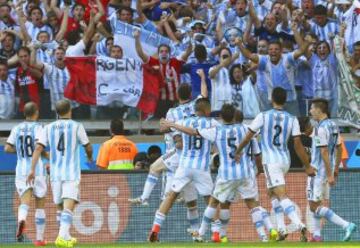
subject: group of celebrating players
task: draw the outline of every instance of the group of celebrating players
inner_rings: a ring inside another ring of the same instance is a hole
[[[312,128],[312,138],[311,161],[305,151],[300,139],[300,131],[298,119],[283,110],[286,99],[286,91],[281,88],[274,88],[272,94],[273,109],[258,114],[249,127],[242,123],[242,114],[229,104],[223,104],[220,113],[220,120],[211,117],[211,106],[207,97],[206,82],[202,79],[202,90],[200,96],[192,100],[190,84],[181,84],[178,89],[179,105],[169,110],[166,119],[160,120],[160,130],[165,133],[166,153],[151,165],[142,196],[128,200],[132,203],[146,205],[152,191],[162,173],[166,173],[167,177],[164,198],[155,215],[154,222],[149,237],[150,242],[158,242],[160,229],[172,205],[181,193],[187,205],[187,217],[191,226],[189,231],[196,242],[203,242],[207,229],[211,223],[213,234],[212,239],[216,242],[228,242],[226,231],[230,216],[230,206],[240,195],[249,209],[252,220],[261,241],[275,240],[280,241],[286,238],[287,232],[284,220],[284,213],[300,232],[300,238],[304,243],[308,240],[307,230],[295,209],[294,203],[287,197],[285,189],[285,176],[291,164],[287,145],[289,138],[293,138],[295,151],[303,163],[308,176],[307,195],[314,225],[311,241],[322,241],[321,232],[321,217],[343,228],[345,232],[343,241],[349,241],[353,232],[357,229],[356,225],[343,219],[322,203],[329,186],[335,185],[334,172],[338,171],[341,155],[341,150],[338,126],[328,118],[328,102],[323,99],[313,99],[310,112],[316,124]],[[59,119],[43,127],[37,122],[39,114],[38,106],[33,101],[26,104],[24,110],[26,120],[13,128],[5,146],[5,152],[17,152],[16,186],[21,202],[18,211],[18,225],[16,237],[19,242],[24,240],[23,234],[31,198],[35,196],[36,247],[47,245],[44,239],[45,225],[44,197],[47,191],[47,171],[43,160],[48,158],[50,166],[50,179],[54,202],[57,207],[57,218],[59,225],[59,233],[55,243],[56,247],[72,248],[78,241],[71,236],[69,230],[72,223],[74,208],[79,199],[81,169],[79,159],[79,146],[84,145],[88,160],[92,161],[92,149],[83,125],[71,119],[71,108],[69,100],[61,100],[55,105]],[[265,174],[267,187],[276,219],[276,228],[271,222],[267,210],[260,206],[256,174],[263,170]],[[210,171],[210,162],[211,152],[215,149],[218,153],[220,164],[214,187]],[[203,196],[208,205],[203,214],[201,224],[196,201],[198,193]],[[199,71],[200,78],[204,79],[203,71]]]
[[[179,106],[169,110],[165,119],[160,120],[160,130],[165,133],[167,152],[152,164],[141,197],[129,199],[132,204],[148,205],[150,195],[162,173],[166,173],[167,177],[164,198],[155,214],[153,225],[148,238],[150,242],[159,242],[159,232],[172,205],[181,194],[187,205],[187,218],[191,226],[188,231],[192,234],[194,241],[202,242],[210,223],[212,228],[212,241],[217,242],[228,242],[226,231],[230,216],[230,205],[241,195],[250,211],[251,218],[261,241],[284,241],[288,234],[284,220],[284,213],[300,232],[300,241],[308,242],[308,231],[295,209],[295,204],[287,197],[285,187],[285,176],[290,166],[290,158],[288,148],[288,140],[292,136],[295,150],[304,166],[308,179],[306,191],[314,227],[310,238],[311,242],[321,242],[321,218],[340,226],[346,232],[342,241],[349,241],[353,232],[357,229],[356,225],[343,219],[332,210],[321,203],[328,194],[329,187],[335,184],[334,173],[338,172],[341,159],[341,145],[338,126],[329,118],[328,102],[324,99],[313,99],[311,106],[310,113],[314,121],[310,135],[312,139],[311,158],[307,154],[300,138],[301,133],[298,119],[283,109],[287,99],[286,91],[281,88],[274,88],[272,94],[272,109],[258,114],[249,127],[242,123],[242,114],[229,104],[223,104],[220,113],[220,120],[211,117],[211,106],[207,98],[206,86],[203,79],[201,95],[192,101],[191,88],[188,84],[181,84],[178,90]],[[268,211],[260,206],[256,174],[263,170],[265,174],[267,187],[276,221],[276,227],[270,222]],[[211,154],[215,150],[218,154],[220,163],[214,187],[210,171],[210,162]],[[200,224],[196,201],[198,193],[203,196],[207,204]]]

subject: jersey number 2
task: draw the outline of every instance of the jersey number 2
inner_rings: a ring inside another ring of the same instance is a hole
[[[279,125],[275,125],[274,128],[275,129],[275,133],[273,137],[273,145],[276,146],[281,146],[280,142],[280,138],[279,137],[282,131],[282,127]]]

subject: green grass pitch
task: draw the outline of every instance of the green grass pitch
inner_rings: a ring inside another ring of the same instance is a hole
[[[127,248],[125,247],[134,248],[149,248],[153,247],[166,248],[187,248],[191,247],[195,248],[218,247],[222,248],[233,247],[246,248],[251,247],[256,248],[279,247],[279,248],[296,247],[320,247],[324,248],[329,247],[337,248],[348,247],[360,247],[360,242],[350,242],[346,243],[342,242],[335,242],[313,243],[284,242],[278,243],[244,243],[243,242],[239,243],[217,244],[211,243],[158,243],[154,244],[146,243],[130,243],[108,244],[80,244],[73,247],[106,248]],[[35,247],[30,244],[10,244],[6,245],[4,244],[0,244],[0,247],[8,248],[29,247]],[[51,248],[55,248],[55,245],[49,244],[45,247]]]

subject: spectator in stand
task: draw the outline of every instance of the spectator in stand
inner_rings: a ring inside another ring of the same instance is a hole
[[[155,118],[163,118],[166,114],[169,109],[174,106],[177,100],[176,92],[180,83],[180,74],[181,68],[185,62],[186,62],[192,51],[192,44],[190,43],[186,50],[180,58],[171,57],[171,48],[167,45],[163,44],[158,47],[158,58],[151,56],[147,55],[143,50],[140,41],[140,30],[136,30],[134,33],[136,49],[138,56],[142,59],[143,63],[148,64],[153,67],[158,68],[163,81],[163,87],[161,90],[161,94],[155,114],[154,113]]]
[[[353,54],[350,59],[349,64],[351,68],[351,72],[354,79],[357,87],[360,88],[360,41],[357,41],[353,46]]]
[[[11,12],[12,10],[10,5],[6,3],[2,3],[0,6],[0,30],[9,30],[20,31],[20,27],[16,24],[15,20],[11,17]]]
[[[338,102],[337,104],[338,99],[337,94],[338,96],[338,64],[337,59],[334,53],[332,53],[331,48],[328,42],[324,41],[320,41],[316,46],[316,51],[314,52],[308,49],[306,56],[309,61],[310,65],[312,69],[312,77],[314,94],[314,98],[323,98],[328,100],[330,115],[332,117],[337,117]]]
[[[319,40],[325,40],[330,43],[331,39],[337,34],[339,33],[339,24],[334,20],[330,20],[327,16],[327,8],[322,5],[316,5],[314,11],[314,17],[312,21],[309,23],[307,28],[311,30],[310,31],[318,36]]]
[[[123,135],[123,121],[120,119],[115,119],[111,121],[110,130],[112,137],[111,139],[103,143],[99,151],[96,163],[99,169],[120,170],[130,170],[134,169],[133,161],[138,151],[135,144],[124,136]]]
[[[4,61],[6,61],[15,55],[16,55],[15,44],[15,36],[11,33],[4,31],[0,31],[0,40],[1,44],[0,55],[0,59]]]
[[[294,85],[295,85],[294,79],[295,73],[296,60],[303,55],[306,49],[306,44],[302,43],[300,48],[290,53],[283,54],[283,48],[282,43],[278,41],[274,41],[269,43],[269,55],[262,55],[252,54],[249,50],[245,48],[240,38],[237,42],[242,54],[253,62],[259,65],[259,70],[264,71],[266,76],[266,83],[268,87],[269,101],[271,96],[270,95],[274,87],[281,87],[287,91],[287,102],[285,108],[288,112],[296,116],[299,114],[299,109]],[[299,36],[296,25],[292,25],[292,29],[295,36]],[[303,38],[297,37],[301,40]]]
[[[16,72],[16,77],[15,86],[16,92],[20,98],[20,103],[17,115],[15,116],[18,118],[23,118],[23,112],[24,106],[27,102],[31,101],[36,103],[40,107],[40,116],[42,117],[42,108],[48,108],[48,106],[41,104],[41,94],[43,90],[42,80],[41,79],[42,75],[41,71],[35,68],[30,64],[30,60],[31,50],[27,47],[21,47],[17,53],[19,61],[19,65]]]
[[[194,49],[194,53],[196,60],[196,62],[187,64],[184,65],[182,69],[182,73],[189,73],[190,75],[192,90],[192,98],[194,99],[198,97],[201,93],[201,79],[197,73],[197,69],[201,69],[205,72],[207,86],[208,90],[210,96],[211,94],[211,82],[209,78],[208,73],[210,68],[215,65],[215,63],[209,62],[207,59],[207,51],[205,46],[203,45],[196,45]]]
[[[8,70],[8,66],[6,62],[0,62],[0,119],[9,119],[13,117],[15,113],[15,87],[14,89],[15,82],[15,78],[10,76],[9,75]]]
[[[348,49],[350,53],[353,53],[353,46],[356,42],[360,41],[360,31],[359,33],[360,27],[360,1],[358,0],[354,0],[352,5],[351,8],[346,11],[343,16],[343,21],[346,27],[345,34],[345,42]]]

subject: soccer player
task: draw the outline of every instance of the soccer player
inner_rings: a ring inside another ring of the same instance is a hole
[[[209,169],[211,142],[205,140],[199,136],[190,136],[186,134],[182,134],[183,148],[180,158],[179,165],[175,173],[171,190],[165,199],[161,204],[156,214],[151,232],[149,236],[149,241],[154,242],[158,241],[158,236],[161,226],[164,221],[166,216],[180,192],[188,185],[192,183],[200,195],[204,196],[207,203],[212,191],[213,184]],[[208,128],[217,125],[217,122],[211,119],[207,118],[211,112],[211,106],[209,100],[204,98],[200,98],[196,100],[195,107],[195,112],[196,116],[186,118],[175,123],[164,120],[160,122],[162,128],[177,128],[181,125],[192,128]]]
[[[37,163],[37,168],[34,172],[34,184],[27,184],[26,179],[31,170],[31,159],[34,151],[35,143],[42,129],[42,125],[37,122],[39,115],[38,106],[33,102],[29,102],[25,104],[24,109],[25,121],[19,124],[12,129],[9,137],[5,146],[5,152],[17,153],[16,177],[15,182],[18,194],[19,194],[21,203],[18,209],[18,225],[16,237],[19,242],[23,242],[24,238],[23,234],[26,220],[28,214],[29,206],[32,196],[35,196],[35,206],[36,240],[34,243],[35,246],[45,246],[46,242],[44,241],[45,221],[46,215],[44,210],[45,198],[47,192],[46,173],[45,166],[40,158]]]
[[[219,153],[220,165],[214,191],[210,199],[209,204],[205,211],[199,232],[194,234],[196,241],[203,241],[202,237],[206,232],[210,223],[214,218],[216,214],[218,205],[220,205],[220,210],[219,217],[225,234],[230,215],[229,209],[231,202],[239,193],[244,200],[251,213],[252,219],[261,240],[268,241],[264,228],[263,219],[263,210],[257,200],[258,196],[258,191],[254,166],[248,153],[243,154],[239,164],[235,160],[235,155],[236,147],[245,137],[247,130],[246,126],[242,124],[238,124],[234,123],[235,108],[229,104],[224,104],[221,109],[220,117],[223,121],[222,125],[210,128],[200,129],[189,128],[185,130],[188,135],[199,135],[205,139],[215,143]],[[271,227],[270,235],[272,240],[276,240],[277,236],[277,231]],[[246,146],[247,150],[251,150],[252,143],[258,142],[254,139]]]
[[[322,201],[328,189],[328,186],[335,186],[334,171],[338,170],[341,159],[341,142],[339,138],[340,133],[338,128],[334,122],[328,118],[329,109],[327,100],[319,98],[313,100],[311,105],[310,114],[317,124],[314,128],[312,136],[312,155],[311,164],[317,171],[316,177],[309,177],[307,185],[307,195],[313,219],[314,227],[312,241],[318,242],[322,242],[321,231],[321,225],[320,220],[323,218],[343,228],[346,232],[343,241],[349,241],[353,232],[357,229],[357,226],[353,223],[346,221],[339,216],[332,210],[322,204]]]
[[[150,171],[145,183],[142,195],[140,197],[128,200],[133,204],[137,204],[148,205],[148,200],[152,191],[154,188],[162,172],[169,176],[167,178],[167,183],[168,187],[165,186],[165,195],[167,194],[174,174],[179,165],[179,155],[181,154],[182,144],[180,141],[178,147],[176,147],[176,132],[172,132],[169,128],[165,128],[160,131],[165,132],[166,153],[154,162],[150,167]],[[191,101],[192,97],[191,93],[192,89],[189,84],[181,84],[178,89],[177,93],[179,101],[179,106],[169,109],[166,116],[166,120],[174,122],[182,120],[195,114],[195,110],[194,106],[196,100]],[[199,226],[199,215],[197,205],[195,201],[197,199],[197,195],[192,185],[190,185],[184,188],[183,196],[187,206],[187,216],[192,230],[197,230]],[[205,72],[200,68],[197,72],[201,79],[201,95],[198,97],[207,97],[208,93]]]
[[[71,119],[72,112],[69,100],[61,100],[56,103],[56,109],[59,119],[46,126],[39,138],[33,155],[31,172],[29,173],[28,182],[33,182],[37,163],[41,154],[45,147],[50,147],[50,178],[54,202],[58,207],[63,209],[60,220],[60,227],[59,234],[55,242],[56,247],[72,248],[77,241],[70,236],[69,230],[72,223],[74,206],[79,202],[80,184],[80,177],[81,171],[79,157],[80,145],[84,145],[88,161],[92,163],[92,148],[83,125]]]
[[[310,176],[314,174],[314,170],[310,165],[306,153],[299,137],[300,133],[298,120],[293,116],[283,110],[287,97],[286,91],[283,88],[275,87],[272,93],[272,101],[273,109],[259,114],[257,116],[251,124],[245,139],[241,143],[237,149],[236,154],[237,159],[240,160],[242,151],[251,140],[256,133],[260,131],[262,152],[263,165],[267,183],[267,187],[272,197],[272,205],[274,209],[282,210],[298,228],[301,232],[301,241],[307,242],[307,231],[305,226],[300,219],[295,209],[294,203],[287,197],[285,187],[285,177],[290,165],[290,160],[287,145],[289,137],[292,136],[294,140],[294,146],[297,153],[302,162],[305,166],[305,171]],[[281,235],[286,236],[286,230],[279,230]]]

